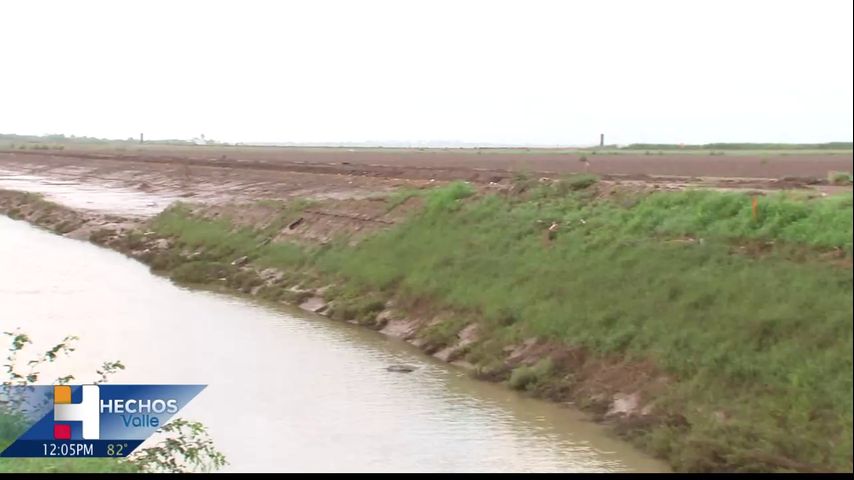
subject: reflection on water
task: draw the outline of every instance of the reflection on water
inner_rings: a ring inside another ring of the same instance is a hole
[[[584,420],[575,411],[520,396],[500,386],[471,380],[459,371],[423,355],[406,344],[357,327],[282,309],[260,306],[238,298],[180,288],[149,273],[146,267],[117,253],[41,231],[26,224],[0,217],[0,328],[8,330],[19,326],[43,346],[51,345],[70,333],[81,337],[77,351],[42,378],[46,381],[66,372],[76,374],[78,382],[91,380],[100,362],[119,359],[129,368],[112,378],[117,383],[204,383],[210,385],[180,415],[205,422],[235,471],[659,471],[665,467],[606,435],[600,427]],[[408,363],[420,367],[411,374],[389,373],[384,368],[391,363]]]

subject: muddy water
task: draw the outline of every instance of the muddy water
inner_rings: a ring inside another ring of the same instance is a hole
[[[205,422],[235,471],[636,471],[663,470],[664,466],[635,451],[571,409],[521,397],[500,386],[471,380],[461,372],[421,354],[408,345],[361,328],[224,295],[184,289],[150,273],[146,267],[115,252],[54,235],[0,215],[0,331],[21,327],[42,347],[58,342],[66,335],[78,335],[77,351],[42,373],[45,384],[60,374],[73,373],[79,383],[91,380],[101,361],[120,359],[128,368],[112,378],[113,383],[202,383],[210,385],[179,415]],[[404,362],[419,367],[413,374],[389,373],[386,365]]]
[[[103,180],[96,182],[83,182],[76,179],[39,176],[0,169],[0,189],[16,190],[43,194],[46,199],[60,203],[73,208],[116,214],[134,216],[153,216],[163,210],[171,203],[180,198],[176,195],[155,195],[125,187],[117,183],[112,184]]]

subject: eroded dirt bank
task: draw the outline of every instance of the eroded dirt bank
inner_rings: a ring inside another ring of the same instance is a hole
[[[353,289],[342,277],[319,268],[306,267],[304,253],[290,245],[318,252],[337,244],[355,245],[403,223],[415,213],[432,208],[429,197],[411,191],[391,196],[341,200],[317,198],[226,203],[200,202],[171,209],[154,219],[127,217],[65,208],[21,192],[0,192],[0,211],[63,234],[113,248],[149,264],[153,270],[179,281],[240,292],[268,301],[288,303],[342,321],[357,323],[405,340],[440,359],[465,368],[478,378],[500,382],[558,402],[573,403],[614,426],[617,432],[670,461],[678,470],[703,471],[800,471],[845,470],[844,466],[809,461],[816,456],[799,456],[785,446],[777,448],[744,447],[757,432],[744,431],[742,413],[725,405],[682,399],[673,392],[690,380],[670,372],[644,356],[598,353],[581,346],[539,336],[497,338],[490,321],[509,326],[518,321],[515,312],[497,312],[489,322],[480,312],[449,307],[427,296],[409,294],[399,288]],[[590,191],[600,196],[612,196],[618,201],[634,202],[635,189],[627,197],[607,184]],[[850,270],[850,252],[826,249],[820,254],[842,259],[841,268]],[[702,238],[684,237],[666,241],[679,245],[702,245]],[[704,423],[703,432],[718,432],[720,439],[693,434]],[[516,184],[508,190],[492,186],[499,194],[519,194]],[[739,441],[727,446],[727,435]],[[784,435],[792,427],[781,426]],[[588,187],[570,184],[569,189]],[[295,268],[275,267],[294,264]]]

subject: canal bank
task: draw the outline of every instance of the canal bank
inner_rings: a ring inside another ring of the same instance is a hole
[[[91,380],[102,361],[121,360],[127,367],[111,380],[122,383],[204,383],[210,386],[181,413],[183,417],[198,420],[207,425],[218,448],[228,456],[231,471],[657,471],[666,468],[613,437],[578,412],[525,397],[492,384],[471,380],[461,371],[424,356],[410,346],[365,329],[280,306],[262,305],[242,298],[178,287],[123,255],[82,242],[53,235],[0,216],[0,300],[3,330],[19,327],[33,337],[38,346],[48,346],[68,335],[80,336],[76,352],[42,373],[45,378],[73,373],[80,381]],[[402,374],[385,371],[392,364],[415,365],[415,372]]]
[[[471,366],[477,375],[559,401],[573,401],[616,426],[621,433],[685,470],[844,470],[850,463],[850,419],[837,422],[832,417],[847,403],[844,372],[850,369],[850,307],[850,233],[833,218],[850,218],[850,200],[810,203],[774,197],[760,207],[801,213],[787,217],[794,228],[801,219],[827,228],[819,241],[842,242],[839,256],[810,245],[780,250],[742,241],[737,235],[764,235],[759,222],[742,231],[698,224],[694,235],[646,239],[636,220],[622,250],[602,249],[612,242],[589,236],[613,221],[571,192],[594,193],[590,183],[574,180],[541,198],[533,220],[530,200],[522,196],[507,203],[493,197],[463,202],[466,189],[442,190],[426,196],[415,219],[355,247],[331,244],[315,251],[297,236],[269,241],[294,225],[316,240],[308,208],[272,202],[221,208],[179,207],[160,215],[139,231],[106,229],[92,231],[91,239],[143,260],[174,279],[210,284],[308,308],[398,335],[445,360]],[[738,195],[693,193],[650,196],[646,205],[632,198],[626,211],[643,219],[667,205],[672,215],[696,218],[693,208],[699,202],[722,211],[711,219],[735,222],[750,214],[749,202]],[[578,223],[554,245],[543,244],[534,219],[558,214]],[[18,214],[54,229],[67,214],[45,206],[17,210]],[[462,307],[496,288],[504,293],[474,311]],[[529,267],[536,267],[548,282],[517,278]],[[835,339],[821,356],[806,339]],[[819,323],[800,324],[804,298]],[[521,259],[514,249],[495,255],[517,242],[535,256]],[[797,228],[777,229],[770,234],[788,242]],[[804,403],[815,409],[810,422],[799,422]],[[390,209],[408,203],[409,195],[388,200]],[[502,235],[488,238],[475,232],[497,227]],[[469,288],[461,298],[441,285]],[[554,300],[576,302],[570,315]],[[558,324],[582,314],[588,317],[584,322]],[[815,356],[817,363],[799,364],[794,359]],[[767,412],[789,411],[783,422]],[[472,323],[487,328],[472,336]],[[819,438],[831,439],[824,447],[813,443]],[[621,232],[616,222],[603,231]],[[615,277],[603,277],[616,264]],[[567,271],[548,267],[568,264]],[[434,292],[425,303],[423,291]],[[535,323],[538,317],[556,324]],[[775,372],[787,372],[782,382]],[[595,248],[574,252],[587,244]],[[729,298],[727,305],[714,298]]]

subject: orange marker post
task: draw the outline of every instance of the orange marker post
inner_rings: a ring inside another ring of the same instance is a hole
[[[753,219],[754,221],[758,221],[758,200],[757,196],[753,196],[752,201],[752,213]]]

